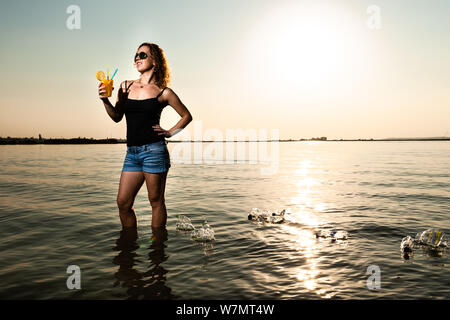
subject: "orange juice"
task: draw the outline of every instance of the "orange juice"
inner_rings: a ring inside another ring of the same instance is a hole
[[[105,79],[101,80],[102,83],[105,87],[106,92],[103,94],[102,95],[102,96],[107,97],[111,97],[112,93],[113,84],[113,80],[108,79]]]

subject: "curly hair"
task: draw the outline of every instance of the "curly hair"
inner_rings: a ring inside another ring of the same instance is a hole
[[[147,42],[145,42],[139,45],[138,49],[143,46],[147,46],[149,48],[150,54],[155,63],[155,72],[154,70],[155,80],[156,84],[161,88],[165,87],[169,84],[170,80],[170,70],[163,49],[156,44]]]

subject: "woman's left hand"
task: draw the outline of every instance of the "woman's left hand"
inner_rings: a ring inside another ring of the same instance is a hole
[[[159,135],[163,135],[167,138],[170,138],[172,136],[170,132],[169,131],[162,128],[158,125],[153,125],[152,127],[158,134]]]

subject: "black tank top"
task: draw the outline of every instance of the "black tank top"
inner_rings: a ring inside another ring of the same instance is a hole
[[[164,135],[158,135],[158,132],[151,127],[156,124],[160,125],[160,119],[161,113],[165,105],[162,105],[158,100],[159,96],[163,93],[166,88],[166,86],[156,97],[148,99],[139,100],[133,99],[129,99],[127,94],[124,106],[124,113],[126,118],[127,128],[127,146],[139,146],[163,140],[165,140]],[[126,87],[126,93],[128,93],[128,87]]]

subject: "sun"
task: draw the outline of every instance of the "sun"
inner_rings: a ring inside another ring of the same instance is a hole
[[[350,85],[363,75],[370,55],[366,41],[360,29],[365,26],[360,26],[344,10],[322,5],[290,5],[280,7],[267,13],[260,23],[256,24],[247,37],[244,54],[245,58],[245,71],[248,82],[255,90],[266,93],[281,90],[285,92],[294,90],[299,93],[320,93],[342,90],[345,84]]]

